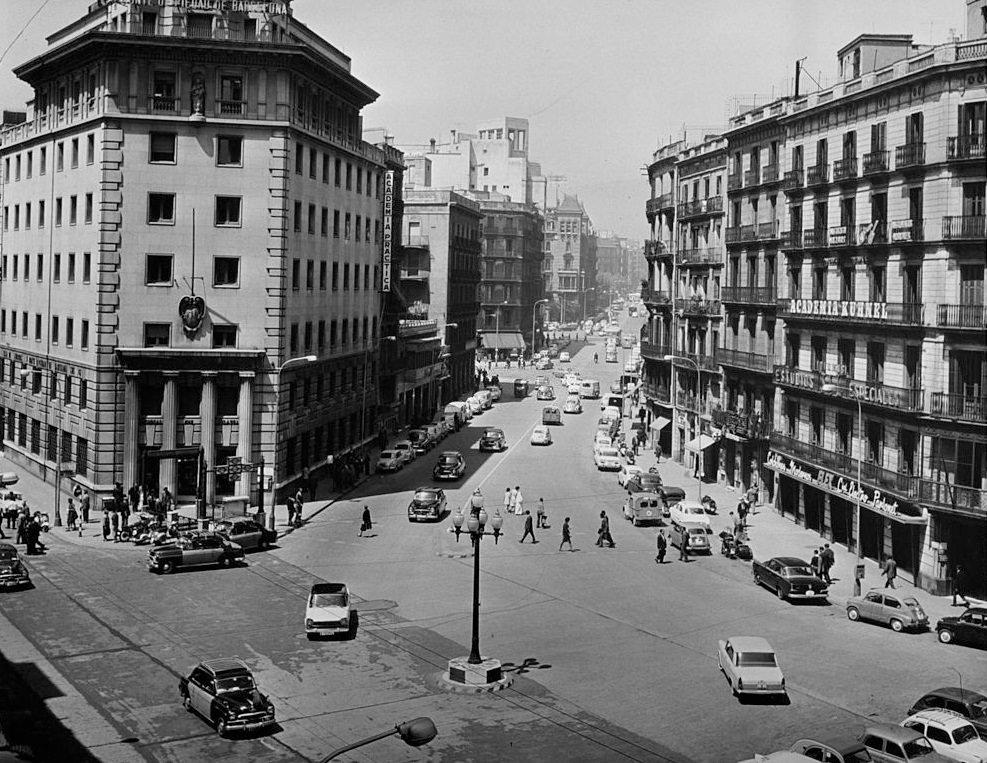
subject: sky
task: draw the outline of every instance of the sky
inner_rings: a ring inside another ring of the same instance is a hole
[[[691,135],[722,130],[738,101],[754,107],[791,91],[795,59],[806,58],[805,71],[824,86],[836,81],[836,51],[861,33],[912,34],[918,44],[946,42],[952,30],[965,34],[965,0],[606,0],[292,0],[293,15],[352,58],[352,73],[381,95],[364,113],[364,128],[385,128],[397,145],[427,144],[430,138],[445,142],[453,129],[472,132],[479,121],[504,116],[527,118],[530,123],[530,160],[540,163],[545,174],[566,176],[565,190],[580,197],[595,227],[639,240],[649,237],[644,205],[649,193],[645,168],[657,147],[689,130]],[[31,91],[12,74],[12,68],[45,51],[45,37],[84,13],[90,0],[0,0],[0,108],[21,110]],[[802,92],[816,87],[803,77]],[[376,143],[381,132],[365,136]]]

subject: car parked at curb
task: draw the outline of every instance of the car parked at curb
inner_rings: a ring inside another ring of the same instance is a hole
[[[814,574],[807,562],[797,557],[775,557],[764,561],[755,559],[752,563],[752,572],[754,583],[774,591],[777,597],[783,601],[789,599],[826,600],[828,596],[828,584]]]
[[[508,447],[505,434],[502,429],[496,428],[487,428],[483,433],[479,441],[479,449],[481,452],[504,451]]]
[[[465,474],[466,463],[465,459],[459,451],[446,451],[441,453],[433,470],[433,478],[438,479],[449,479],[453,480],[461,478]]]
[[[935,752],[930,743],[923,735],[913,730],[890,724],[875,724],[866,728],[860,737],[860,741],[865,745],[873,760],[882,763],[909,763],[914,760],[923,763],[949,763],[950,759]]]
[[[412,444],[416,456],[425,454],[433,447],[434,443],[427,430],[423,428],[416,428],[408,431],[407,438]]]
[[[220,737],[226,737],[231,731],[248,731],[265,728],[275,724],[275,707],[267,697],[259,691],[249,668],[241,660],[232,658],[221,658],[201,662],[179,681],[179,691],[183,705],[188,712],[195,712],[212,723]]]
[[[312,585],[306,604],[305,619],[305,629],[307,638],[312,639],[332,635],[355,636],[356,614],[352,609],[347,585],[343,583],[317,583]]]
[[[405,461],[405,457],[400,453],[392,449],[388,449],[380,452],[376,465],[376,471],[381,472],[392,472],[397,471],[403,468]]]
[[[594,464],[598,470],[619,471],[621,464],[618,450],[611,446],[605,446],[601,445],[594,449]]]
[[[945,644],[953,643],[967,645],[987,649],[987,607],[970,607],[958,616],[948,616],[940,619],[936,625],[937,634],[939,641]]]
[[[269,548],[273,543],[277,541],[278,535],[276,531],[267,529],[252,519],[245,517],[241,518],[220,520],[214,524],[214,531],[228,540],[241,546],[244,550],[263,549]]]
[[[686,543],[688,552],[694,553],[713,554],[709,540],[709,535],[703,526],[694,523],[682,522],[671,520],[668,536],[668,542],[671,546],[680,548]]]
[[[843,734],[835,736],[825,736],[818,740],[809,738],[799,739],[790,747],[790,751],[799,753],[814,761],[825,761],[829,763],[868,763],[873,760],[866,748],[858,738]]]
[[[944,709],[953,711],[967,719],[974,725],[981,737],[987,739],[987,692],[970,690],[957,687],[942,687],[925,694],[916,701],[908,711],[908,716],[925,709]]]
[[[408,464],[414,461],[417,457],[417,453],[413,442],[407,439],[395,442],[391,449],[399,454],[402,459],[404,464]]]
[[[193,532],[175,538],[164,544],[151,548],[148,553],[147,566],[150,571],[165,574],[169,574],[180,568],[216,565],[223,567],[231,567],[236,562],[244,557],[244,551],[242,547],[228,540],[220,534],[212,532]]]
[[[677,504],[670,509],[670,516],[672,520],[684,523],[693,523],[704,527],[707,531],[711,531],[711,521],[702,504],[696,501],[680,500]]]
[[[904,630],[920,630],[928,628],[929,620],[917,599],[909,594],[886,589],[872,589],[861,597],[852,597],[846,601],[847,618],[852,621],[865,620],[886,625],[896,632]]]
[[[771,694],[787,696],[784,676],[778,664],[774,650],[766,639],[761,637],[741,636],[718,641],[718,667],[724,674],[735,696],[750,694]]]
[[[619,471],[617,477],[618,484],[622,487],[625,487],[628,480],[644,471],[642,466],[630,464],[624,464]]]
[[[409,521],[440,520],[446,511],[447,505],[446,493],[441,488],[425,487],[419,487],[414,493],[407,510]]]
[[[6,543],[0,543],[0,589],[6,590],[12,588],[26,587],[31,585],[30,576],[24,562],[20,559],[18,551],[14,545]]]
[[[927,738],[935,751],[951,759],[965,763],[985,763],[987,759],[987,740],[982,739],[974,726],[964,717],[950,710],[927,709],[911,715],[902,721],[900,725],[918,732]]]

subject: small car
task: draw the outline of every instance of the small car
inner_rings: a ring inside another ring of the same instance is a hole
[[[228,540],[241,546],[244,550],[261,549],[267,549],[278,539],[277,531],[269,530],[250,518],[225,519],[217,522],[214,527],[215,532]]]
[[[548,426],[540,425],[534,427],[530,438],[530,445],[552,445],[552,439],[551,432]]]
[[[537,362],[535,366],[536,370],[549,370],[553,368],[553,362],[548,358],[542,358]]]
[[[0,543],[0,589],[5,589],[31,586],[29,573],[25,565],[19,556],[18,551],[14,545],[6,543]]]
[[[493,395],[488,389],[484,388],[476,391],[473,395],[473,397],[479,400],[483,410],[488,410],[492,408],[493,404]]]
[[[975,727],[965,718],[949,710],[927,709],[908,716],[900,725],[924,735],[929,741],[935,751],[951,759],[968,763],[981,763],[987,760],[987,740],[981,739]]]
[[[418,454],[415,448],[414,443],[410,440],[401,440],[394,443],[390,448],[401,456],[405,464],[411,463],[416,459]]]
[[[466,463],[465,459],[459,451],[447,451],[440,454],[436,464],[433,468],[433,478],[438,479],[449,479],[453,480],[461,478],[465,474]]]
[[[544,406],[542,412],[542,425],[555,425],[563,423],[560,410],[555,406]]]
[[[552,359],[559,357],[560,352],[557,346],[553,345],[549,347],[549,358]]]
[[[569,414],[578,414],[582,413],[582,409],[581,400],[578,394],[570,394],[566,399],[563,408],[564,413]]]
[[[408,439],[412,444],[416,456],[425,454],[433,447],[434,443],[427,430],[420,428],[408,430]]]
[[[917,731],[890,724],[875,724],[865,728],[859,739],[864,744],[874,761],[886,763],[907,763],[913,761],[920,761],[920,763],[947,763],[950,759],[934,751],[928,739]]]
[[[542,386],[551,386],[552,382],[550,377],[540,375],[535,378],[534,385],[536,389]]]
[[[502,429],[496,428],[489,428],[484,431],[479,441],[479,449],[481,452],[502,451],[507,449],[506,437]]]
[[[825,736],[821,740],[806,738],[798,740],[790,747],[790,751],[799,753],[812,760],[833,763],[867,763],[873,760],[865,747],[857,738],[845,735]]]
[[[724,674],[735,696],[746,694],[768,694],[787,695],[783,673],[777,663],[775,652],[767,640],[761,637],[741,636],[718,641],[718,667]]]
[[[244,557],[244,549],[217,533],[200,531],[177,537],[164,544],[153,547],[148,553],[147,566],[150,571],[165,574],[173,573],[178,568],[217,565],[228,568]]]
[[[269,727],[275,724],[275,709],[268,697],[258,691],[250,669],[241,660],[232,658],[221,658],[201,662],[179,681],[179,690],[183,705],[188,712],[195,712],[212,723],[221,738],[233,731],[247,731]]]
[[[355,616],[351,609],[351,604],[348,588],[345,583],[317,583],[312,586],[306,603],[305,620],[306,636],[311,640],[315,638],[334,634],[355,635]]]
[[[502,390],[500,386],[496,385],[489,385],[485,388],[490,394],[492,402],[497,402],[501,399],[502,395]]]
[[[380,472],[397,471],[403,468],[405,461],[404,455],[392,449],[388,449],[380,452],[376,465],[376,471]]]
[[[609,389],[612,394],[622,395],[624,391],[623,386],[619,381],[615,381],[610,384]]]
[[[922,710],[931,708],[951,710],[969,720],[977,729],[982,738],[987,739],[987,697],[984,693],[958,687],[943,687],[927,693],[918,699],[908,711],[909,716]]]
[[[548,385],[541,385],[536,392],[536,400],[554,400],[556,396],[553,386]]]
[[[958,616],[950,616],[942,618],[936,623],[936,629],[939,641],[945,644],[952,643],[963,644],[987,649],[987,607],[970,607]]]
[[[484,410],[483,402],[475,396],[470,396],[465,401],[471,417],[482,414]]]
[[[567,351],[561,351],[559,354],[558,359],[560,363],[567,363],[571,361],[570,353]]]
[[[684,523],[694,523],[699,525],[710,531],[711,529],[711,521],[705,510],[704,506],[700,502],[681,500],[670,509],[670,516],[672,520]]]
[[[522,398],[527,396],[529,392],[529,382],[525,379],[515,379],[513,385],[513,393],[515,398]]]
[[[699,553],[712,554],[708,533],[703,527],[694,523],[684,522],[678,522],[672,519],[668,536],[670,545],[681,548],[683,543],[687,543],[687,550],[692,553]],[[643,493],[637,495],[648,495]]]
[[[446,513],[447,499],[443,489],[429,487],[420,487],[415,491],[407,509],[409,521],[439,520]]]
[[[808,563],[797,557],[775,557],[765,561],[753,560],[752,569],[754,583],[774,591],[780,600],[797,599],[827,600],[828,595],[828,584],[814,574]]]
[[[607,470],[618,471],[621,466],[619,454],[616,448],[605,446],[600,446],[594,449],[594,463],[599,471]]]
[[[650,493],[639,493],[635,494],[628,494],[623,505],[623,511],[624,517],[632,522],[635,527],[647,523],[659,523],[664,515],[664,503],[660,496]]]
[[[634,476],[642,473],[643,468],[639,466],[630,464],[624,464],[618,472],[617,478],[619,486],[625,487],[628,480]]]
[[[602,431],[597,431],[593,438],[592,449],[595,452],[598,447],[613,447],[613,439]]]
[[[886,589],[873,589],[861,597],[852,597],[847,600],[846,605],[847,616],[851,621],[866,620],[887,625],[897,632],[907,629],[917,630],[927,628],[929,624],[928,617],[915,597]]]

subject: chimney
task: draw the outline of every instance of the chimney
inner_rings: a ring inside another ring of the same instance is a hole
[[[431,137],[430,142],[430,153],[435,153],[436,147],[436,139]]]

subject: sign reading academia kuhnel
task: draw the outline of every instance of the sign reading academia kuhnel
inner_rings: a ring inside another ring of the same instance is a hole
[[[392,245],[393,240],[392,235],[393,198],[394,188],[394,171],[385,171],[383,203],[383,232],[382,255],[382,269],[381,292],[390,292],[391,280]]]

